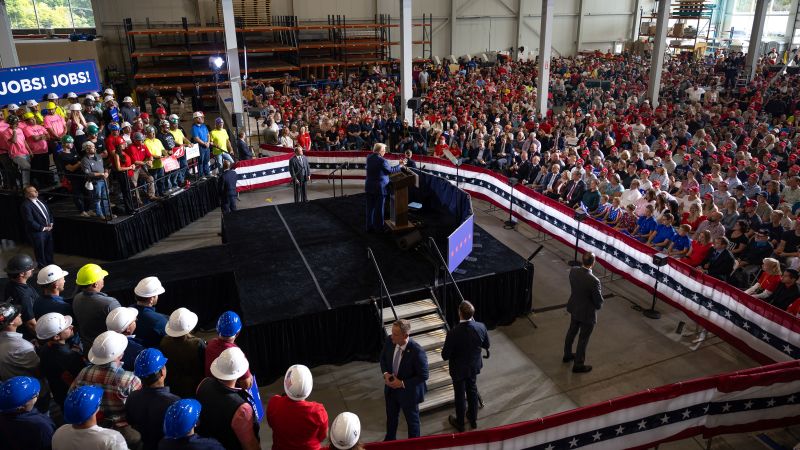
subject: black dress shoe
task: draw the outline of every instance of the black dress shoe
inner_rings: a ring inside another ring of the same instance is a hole
[[[452,414],[448,416],[448,420],[449,424],[455,428],[458,432],[464,432],[464,427],[463,423],[461,424],[458,423],[455,415]]]
[[[470,422],[470,428],[473,430],[477,429],[478,425],[477,427],[477,422]]]
[[[573,354],[568,354],[570,355],[566,355],[562,358],[562,362],[564,363],[567,363],[572,361],[575,359],[575,355]]]
[[[572,372],[575,373],[586,373],[591,371],[592,370],[592,366],[588,365],[577,365],[573,367]]]

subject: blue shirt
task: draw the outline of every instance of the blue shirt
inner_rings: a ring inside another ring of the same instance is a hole
[[[197,138],[205,142],[209,142],[209,130],[205,124],[193,124],[192,131],[191,135],[192,139]]]
[[[32,411],[17,413],[0,413],[0,441],[3,443],[2,448],[37,449],[51,449],[51,443],[56,427],[53,420],[34,409]]]
[[[652,241],[653,244],[659,244],[667,240],[671,240],[675,234],[674,228],[670,225],[657,224],[659,225],[656,228],[656,233]]]
[[[158,348],[161,340],[166,335],[165,328],[169,318],[166,315],[156,312],[153,307],[148,307],[136,304],[132,306],[140,311],[137,320],[136,336],[145,348]]]
[[[691,240],[688,235],[682,236],[677,233],[671,238],[673,245],[672,249],[676,251],[682,251],[689,248],[691,245]]]
[[[123,369],[127,371],[133,372],[135,367],[135,360],[138,355],[144,350],[144,346],[141,343],[137,338],[131,336],[127,336],[128,344],[124,352],[122,359]],[[138,328],[138,322],[137,325]]]
[[[658,224],[655,219],[651,216],[641,216],[637,221],[637,226],[639,227],[638,232],[639,234],[646,235],[650,233],[655,230]]]
[[[199,450],[224,450],[224,447],[215,439],[201,437],[194,433],[193,435],[174,439],[164,438],[159,442],[158,449],[161,450],[175,450],[182,449]]]
[[[63,297],[56,295],[42,295],[34,302],[33,309],[33,314],[37,320],[45,314],[53,312],[65,315],[73,316],[72,306],[68,303],[64,301]]]

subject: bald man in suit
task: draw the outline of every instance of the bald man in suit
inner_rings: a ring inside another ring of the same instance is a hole
[[[567,310],[571,315],[570,327],[566,335],[563,362],[566,363],[574,361],[573,373],[585,373],[592,370],[592,366],[584,364],[586,348],[591,334],[596,323],[597,311],[601,309],[603,301],[601,281],[591,272],[595,262],[595,255],[589,251],[582,255],[582,265],[571,269],[569,277],[571,289],[571,294],[567,304]],[[574,340],[577,335],[578,339],[576,353],[572,352]]]

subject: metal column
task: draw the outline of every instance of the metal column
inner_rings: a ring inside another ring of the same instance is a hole
[[[670,1],[665,0],[661,0],[658,5],[656,34],[654,38],[654,47],[651,59],[651,65],[647,97],[650,101],[653,108],[658,106],[661,77],[663,67],[667,34],[667,30],[669,23],[670,5]]]
[[[518,8],[517,12],[516,31],[516,43],[515,47],[511,53],[512,56],[517,55],[517,60],[519,60],[521,55],[520,54],[519,49],[522,45],[523,40],[522,35],[524,17],[523,14],[523,7],[525,3],[525,0],[518,0],[517,4]]]
[[[586,0],[579,0],[578,12],[577,21],[578,21],[577,26],[576,49],[576,54],[580,52],[581,50],[583,34],[584,23],[585,7]],[[634,10],[634,17],[636,13]]]
[[[4,1],[0,1],[0,67],[5,68],[19,66],[19,61],[11,31],[11,26],[7,11],[6,6]]]
[[[547,113],[550,72],[552,34],[552,30],[554,10],[554,0],[542,0],[542,7],[540,33],[539,54],[539,71],[537,79],[537,108],[539,113],[542,117],[546,117]]]
[[[456,42],[457,38],[456,36],[457,16],[457,12],[458,0],[450,0],[450,6],[451,6],[449,22],[450,30],[450,50],[449,54],[457,58],[456,51]],[[458,61],[453,61],[450,63],[455,63]]]
[[[769,0],[757,0],[748,49],[745,66],[745,73],[748,81],[752,80],[755,74],[756,68],[758,61],[764,28],[767,9]]]
[[[405,119],[413,126],[413,111],[407,107],[407,102],[413,95],[412,60],[412,0],[400,0],[400,30],[401,34],[400,45],[401,97],[401,102],[399,115]]]
[[[232,100],[232,109],[233,125],[237,133],[243,125],[243,103],[242,96],[238,46],[235,20],[232,2],[234,0],[222,0],[222,6],[226,55]],[[238,136],[231,139],[238,139]]]
[[[787,45],[786,51],[791,51],[794,43],[794,39],[795,31],[798,27],[797,28],[798,23],[797,22],[800,17],[798,17],[798,9],[800,6],[800,1],[796,0],[792,0],[790,8],[790,14],[788,18],[784,41]],[[791,60],[791,53],[790,58]]]
[[[630,40],[635,42],[635,41],[639,40],[640,24],[642,11],[641,4],[642,0],[636,0],[632,17],[633,21]]]

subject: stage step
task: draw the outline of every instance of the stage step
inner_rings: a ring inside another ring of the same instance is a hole
[[[429,370],[443,366],[444,366],[448,363],[442,359],[441,354],[441,348],[437,348],[430,350],[426,351],[426,354],[428,362],[428,366]]]
[[[435,329],[444,327],[445,323],[436,312],[434,313],[410,319],[411,327],[411,336],[414,336]],[[390,336],[393,324],[389,323],[384,326],[385,332]]]
[[[446,336],[446,332],[444,328],[439,328],[422,334],[416,335],[412,339],[422,346],[425,351],[430,350],[436,348],[440,348],[443,346]]]
[[[437,307],[431,299],[424,299],[422,300],[395,306],[395,311],[398,315],[398,319],[406,319],[423,315],[437,312]],[[391,307],[385,307],[383,311],[384,324],[392,324],[395,320]],[[414,330],[413,325],[412,327],[412,333]]]
[[[418,406],[421,413],[427,412],[433,410],[446,406],[454,402],[454,395],[452,385],[448,384],[428,391],[425,396],[425,401]]]
[[[445,386],[451,386],[452,382],[451,378],[449,374],[449,368],[447,365],[443,365],[434,369],[429,368],[429,378],[427,381],[427,386],[429,390],[437,389],[437,388]]]

